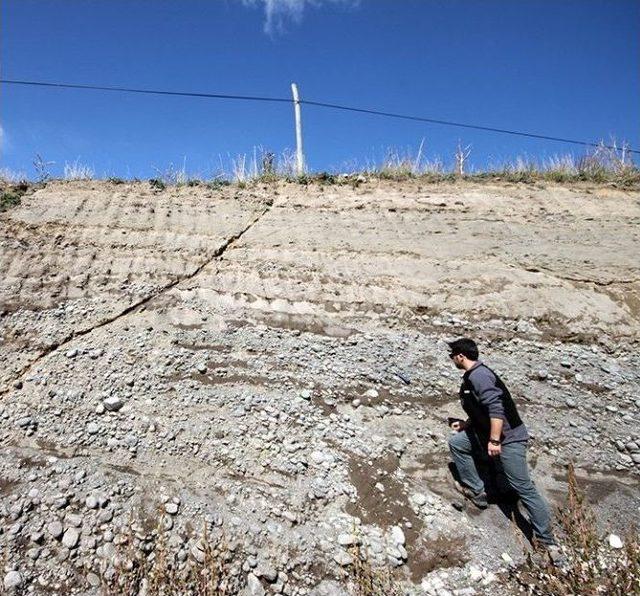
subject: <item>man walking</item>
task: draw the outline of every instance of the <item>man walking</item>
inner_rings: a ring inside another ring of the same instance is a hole
[[[456,431],[449,439],[449,448],[463,486],[462,491],[477,507],[484,509],[488,507],[487,496],[484,485],[478,473],[475,460],[485,456],[494,459],[503,472],[511,488],[516,492],[527,511],[534,534],[538,542],[553,549],[555,542],[552,534],[549,508],[531,480],[526,457],[526,452],[529,435],[526,427],[520,417],[515,404],[505,384],[492,370],[480,361],[478,347],[472,339],[464,338],[449,343],[450,351],[449,356],[457,368],[464,371],[460,393],[461,405],[468,417],[467,421],[457,420],[451,421],[451,428]]]

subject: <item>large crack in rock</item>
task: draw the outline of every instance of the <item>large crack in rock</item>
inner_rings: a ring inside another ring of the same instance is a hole
[[[13,380],[14,383],[18,382],[41,360],[52,353],[62,349],[69,343],[78,338],[92,333],[97,329],[116,322],[161,296],[179,284],[186,281],[191,280],[213,261],[222,257],[227,249],[229,248],[247,232],[268,212],[270,207],[266,207],[258,216],[239,232],[229,237],[210,255],[191,272],[184,274],[167,284],[156,289],[147,296],[130,305],[118,313],[84,329],[74,330],[67,335],[60,341],[50,346],[31,361],[20,371]],[[0,390],[0,396],[10,389],[3,386]]]
[[[2,216],[3,236],[0,257],[0,321],[0,352],[7,366],[0,372],[0,384],[5,384],[24,374],[35,361],[68,342],[79,333],[90,333],[92,328],[110,323],[144,305],[158,294],[169,290],[200,271],[251,226],[271,202],[270,198],[257,196],[241,198],[200,189],[159,195],[151,193],[142,185],[125,188],[76,183],[48,185],[24,199],[21,206]],[[37,328],[31,324],[35,318],[38,322]]]

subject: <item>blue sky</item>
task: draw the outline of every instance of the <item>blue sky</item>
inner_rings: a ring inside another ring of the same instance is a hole
[[[325,0],[1,0],[0,45],[2,78],[203,92],[289,96],[291,81],[298,82],[303,98],[587,140],[615,137],[640,149],[640,1],[634,0]],[[221,159],[263,146],[278,152],[295,145],[291,105],[132,95],[93,91],[43,89],[2,85],[0,89],[1,166],[33,174],[32,161],[36,152],[53,163],[54,174],[76,159],[93,167],[96,174],[148,178],[173,163],[201,175],[215,175]],[[382,157],[388,147],[416,149],[423,138],[426,155],[449,160],[459,140],[472,145],[471,164],[480,168],[521,154],[536,158],[581,150],[561,144],[327,110],[304,105],[303,116],[307,160],[312,170],[343,169],[355,159],[361,164]]]

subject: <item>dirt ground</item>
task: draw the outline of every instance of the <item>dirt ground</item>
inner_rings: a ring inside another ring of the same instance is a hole
[[[458,509],[448,469],[446,416],[457,414],[458,376],[446,357],[445,339],[466,335],[477,338],[487,358],[512,387],[534,437],[531,448],[536,480],[552,503],[563,503],[565,464],[573,460],[603,529],[621,532],[630,519],[639,519],[640,361],[640,192],[588,184],[429,183],[370,180],[352,184],[257,184],[242,188],[171,187],[158,191],[146,183],[54,182],[24,196],[20,205],[0,215],[0,444],[0,495],[8,504],[22,502],[33,487],[53,495],[64,491],[46,468],[64,465],[58,476],[85,474],[76,484],[69,505],[93,491],[121,482],[132,490],[113,495],[115,533],[119,516],[146,495],[179,494],[183,526],[214,511],[230,534],[241,536],[262,563],[250,573],[267,589],[281,582],[257,571],[264,560],[287,574],[288,594],[312,593],[325,580],[347,586],[339,536],[358,526],[373,550],[411,585],[446,567],[459,588],[471,564],[499,572],[506,552],[516,560],[524,551],[504,511],[495,506],[484,513]],[[10,555],[29,583],[40,576],[56,582],[56,542],[34,560]],[[97,541],[69,549],[90,568],[102,556],[104,528],[89,516],[81,527]],[[16,541],[59,513],[47,506],[25,513]],[[122,402],[116,410],[100,407],[110,397]],[[395,542],[394,526],[403,528],[405,543]]]

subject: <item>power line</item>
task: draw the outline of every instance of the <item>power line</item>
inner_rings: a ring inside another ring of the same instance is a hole
[[[444,120],[356,107],[301,99],[299,103],[311,106],[393,118],[495,133],[591,147],[602,147],[614,150],[619,148],[610,145],[540,134]],[[57,83],[35,81],[13,80],[0,79],[0,83],[12,85],[17,85],[106,91],[171,96],[195,97],[204,98],[285,103],[292,103],[295,101],[289,98],[213,93],[182,92],[161,90],[139,89],[135,88]],[[640,154],[640,150],[627,149],[628,153]]]
[[[503,129],[471,124],[448,121],[424,117],[400,114],[375,110],[345,106],[334,104],[304,100],[300,100],[300,103],[339,110],[369,114],[401,119],[430,123],[449,126],[518,136],[593,147],[604,147],[610,149],[620,149],[613,146],[596,143],[526,132]],[[639,150],[628,149],[627,152],[640,154]]]
[[[237,95],[190,92],[180,92],[119,87],[87,85],[33,81],[13,80],[8,80],[0,79],[0,83],[17,85],[79,89],[90,90],[96,90],[145,94],[172,96],[178,96],[208,98],[254,101],[281,102],[291,103],[292,99],[257,96]]]

